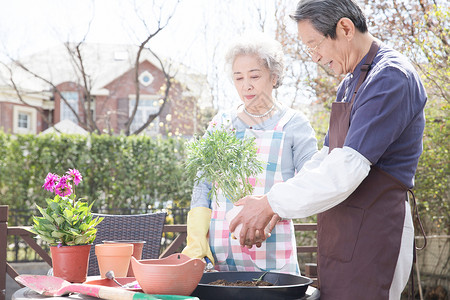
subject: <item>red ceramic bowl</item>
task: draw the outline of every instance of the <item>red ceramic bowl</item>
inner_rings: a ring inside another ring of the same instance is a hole
[[[205,262],[200,259],[193,259],[183,254],[174,254],[162,259],[156,259],[138,260],[133,257],[131,259],[132,267],[136,278],[143,291],[148,294],[159,294],[180,295],[189,296],[197,286],[203,274],[205,266]]]

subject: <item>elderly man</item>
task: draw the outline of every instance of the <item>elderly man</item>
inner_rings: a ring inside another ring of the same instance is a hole
[[[424,108],[427,97],[418,74],[403,55],[383,44],[368,32],[365,16],[359,6],[352,0],[301,0],[292,18],[298,23],[298,35],[314,62],[330,68],[337,74],[348,74],[338,88],[336,100],[332,105],[329,129],[323,147],[302,169],[295,177],[283,183],[275,184],[267,195],[244,197],[236,205],[244,205],[243,211],[230,223],[230,231],[234,231],[238,224],[244,224],[240,233],[241,245],[259,244],[257,238],[268,223],[272,226],[279,217],[289,219],[306,217],[318,213],[318,262],[321,299],[399,299],[402,291],[406,285],[412,267],[414,230],[408,200],[408,193],[414,184],[414,176],[422,149],[422,137],[425,123]]]

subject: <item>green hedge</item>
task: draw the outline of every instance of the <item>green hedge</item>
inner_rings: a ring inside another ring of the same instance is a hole
[[[450,107],[448,103],[431,102],[427,104],[426,114],[427,122],[424,135],[424,148],[421,156],[416,174],[414,192],[418,202],[421,219],[426,221],[425,225],[427,234],[437,234],[450,235],[450,138],[450,131],[448,130],[450,123],[449,113]]]
[[[188,206],[193,184],[188,180],[184,170],[184,138],[154,138],[146,136],[114,136],[93,134],[89,136],[48,134],[39,136],[31,135],[12,135],[0,132],[0,204],[8,204],[12,208],[33,208],[35,203],[45,206],[45,199],[53,195],[41,187],[48,172],[63,174],[70,168],[77,168],[83,176],[83,182],[75,188],[77,196],[87,198],[90,202],[95,200],[94,208],[104,210],[126,207],[139,210],[162,205],[170,201],[181,206]]]
[[[100,208],[102,212],[115,209],[129,208],[141,211],[150,208],[161,208],[171,201],[171,207],[189,207],[189,203],[193,184],[187,177],[184,168],[185,155],[184,150],[185,138],[153,138],[146,136],[114,136],[93,134],[87,137],[70,135],[18,135],[14,136],[0,131],[0,204],[8,204],[13,209],[33,208],[35,203],[45,206],[45,199],[53,195],[41,188],[48,172],[62,174],[70,168],[76,168],[82,173],[84,181],[78,186],[76,192],[78,197],[85,197],[90,201],[95,200],[94,211]],[[427,112],[427,124],[424,137],[424,151],[420,159],[416,179],[415,192],[422,220],[425,220],[427,234],[446,234],[450,233],[449,173],[449,162],[448,103],[442,107],[428,107]]]

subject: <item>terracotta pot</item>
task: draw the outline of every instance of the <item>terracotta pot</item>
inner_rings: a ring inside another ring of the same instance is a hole
[[[164,294],[189,296],[197,286],[203,274],[205,266],[205,262],[197,258],[192,258],[180,253],[176,253],[165,258],[159,259],[136,260],[133,256],[131,260],[136,279],[145,293],[150,294]]]
[[[106,244],[109,243],[122,243],[133,244],[133,252],[132,256],[139,260],[142,258],[142,253],[144,245],[147,241],[133,240],[113,240],[111,241],[104,241],[102,242]],[[127,277],[134,277],[134,271],[133,273],[131,262],[127,273]]]
[[[62,247],[52,246],[50,247],[52,260],[53,270],[53,274],[55,277],[59,277],[73,283],[81,283],[86,281],[89,261],[89,253],[92,245],[77,245],[75,246],[60,246]]]
[[[134,246],[133,244],[117,243],[110,243],[108,244],[99,244],[95,245],[95,253],[97,257],[100,274],[101,278],[105,278],[105,273],[111,270],[114,271],[115,277],[126,277],[130,263],[130,259],[132,255]]]

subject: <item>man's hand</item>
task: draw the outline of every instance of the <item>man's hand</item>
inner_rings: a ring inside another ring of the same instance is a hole
[[[256,230],[255,240],[255,244],[258,248],[261,247],[263,241],[270,237],[271,235],[271,233],[275,226],[281,219],[278,214],[274,214],[268,225],[266,227],[264,231],[264,235],[261,236],[259,232],[259,230]],[[246,245],[247,248],[252,248],[253,245]]]
[[[266,194],[262,196],[246,196],[235,203],[236,206],[244,205],[244,207],[240,213],[233,219],[229,226],[230,232],[233,232],[238,225],[242,223],[243,226],[241,230],[239,238],[240,240],[240,244],[244,246],[250,247],[254,245],[261,246],[261,243],[271,235],[264,234],[264,230],[270,222],[269,229],[270,232],[279,220],[279,216],[274,213],[268,202]]]

